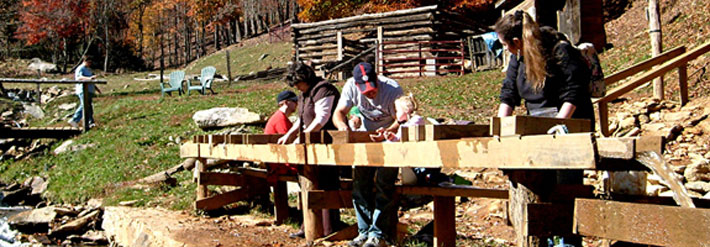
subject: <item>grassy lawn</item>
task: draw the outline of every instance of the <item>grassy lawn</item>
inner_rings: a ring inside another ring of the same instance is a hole
[[[57,203],[79,203],[95,197],[103,197],[109,205],[126,200],[139,200],[138,205],[157,205],[177,209],[188,209],[194,199],[194,185],[191,181],[189,172],[181,172],[177,178],[180,182],[176,187],[134,188],[125,184],[180,163],[179,145],[172,141],[179,137],[183,140],[204,132],[193,123],[191,117],[196,111],[216,107],[243,107],[267,117],[275,108],[273,97],[287,86],[279,81],[266,82],[260,81],[233,83],[230,88],[224,83],[217,84],[216,95],[168,96],[161,100],[158,90],[142,88],[149,85],[130,79],[141,74],[131,74],[111,77],[104,93],[95,99],[95,114],[99,127],[74,139],[75,143],[97,145],[85,150],[54,155],[49,152],[62,143],[57,141],[45,154],[19,161],[1,161],[0,166],[0,181],[21,181],[30,176],[38,175],[49,177],[51,181],[46,197]],[[413,92],[421,103],[421,114],[428,117],[463,119],[482,121],[490,115],[497,101],[497,95],[502,74],[496,71],[458,76],[399,80],[406,92]],[[77,101],[73,95],[51,102],[43,107],[49,116],[64,116],[72,112],[58,109],[59,104]],[[49,117],[44,119],[31,121],[31,126],[59,126],[66,125],[63,119]],[[250,128],[256,132],[261,128]]]

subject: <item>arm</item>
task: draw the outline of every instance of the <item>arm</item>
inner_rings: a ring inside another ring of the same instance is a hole
[[[309,132],[320,131],[327,123],[331,116],[331,111],[333,104],[335,96],[329,96],[316,101],[314,110],[316,115],[314,119],[310,124],[310,125],[305,128],[304,132]]]
[[[567,118],[571,118],[573,114],[576,109],[576,106],[571,103],[567,102],[564,102],[557,115],[556,114],[556,118],[563,118],[563,119]]]
[[[555,47],[555,55],[561,74],[560,76],[563,80],[560,90],[560,101],[564,102],[555,118],[571,118],[575,111],[578,104],[590,98],[588,91],[589,79],[589,72],[586,64],[582,64],[581,57],[577,58],[573,57],[575,55],[579,55],[575,48],[566,43],[561,43]]]
[[[301,124],[300,121],[301,121],[300,118],[296,120],[290,130],[280,138],[277,140],[277,144],[286,144],[290,138],[298,129]]]
[[[505,103],[501,103],[498,110],[498,115],[496,116],[500,117],[511,116],[513,112],[514,109],[515,108]]]
[[[333,114],[333,122],[337,129],[341,131],[344,131],[349,129],[347,123],[346,117],[348,113],[350,110],[351,106],[347,106],[347,104],[343,103],[342,100],[341,101],[337,106]]]

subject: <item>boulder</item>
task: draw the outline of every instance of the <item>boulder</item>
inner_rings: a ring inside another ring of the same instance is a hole
[[[45,114],[43,110],[39,106],[32,104],[23,104],[24,109],[24,113],[27,114],[31,115],[32,117],[37,119],[41,119],[45,117]]]
[[[233,126],[247,124],[252,124],[263,123],[264,119],[259,115],[244,108],[236,108],[220,107],[196,112],[193,116],[193,120],[200,128],[205,129],[228,127]]]
[[[10,225],[23,232],[46,232],[49,227],[49,224],[57,217],[57,213],[55,212],[54,207],[45,207],[41,208],[22,212],[10,218],[8,221]]]
[[[706,193],[710,192],[710,183],[706,182],[696,181],[694,182],[690,182],[686,184],[685,185],[686,188],[690,190],[705,194]]]
[[[27,68],[29,70],[33,72],[40,71],[46,73],[46,72],[55,71],[57,70],[57,66],[54,64],[47,62],[44,61],[38,58],[32,58],[30,63]]]
[[[663,120],[667,122],[681,122],[686,120],[690,118],[692,113],[688,111],[681,111],[677,112],[670,112],[663,115]]]
[[[46,191],[48,186],[48,181],[47,181],[41,177],[37,176],[36,176],[28,178],[24,181],[23,185],[26,187],[30,187],[31,189],[31,195],[39,195]]]
[[[688,182],[703,181],[710,181],[710,165],[707,159],[696,159],[689,165],[688,165],[684,171],[684,176]]]
[[[99,214],[100,214],[100,210],[94,210],[89,213],[74,220],[70,221],[67,223],[62,225],[51,231],[50,235],[65,235],[77,232],[81,230],[91,222],[97,219]]]
[[[669,190],[666,186],[661,185],[657,185],[651,184],[652,185],[647,185],[646,190],[647,197],[648,196],[657,196],[661,193],[666,191]]]
[[[71,140],[67,140],[54,150],[53,153],[57,155],[65,152],[69,150],[69,148],[73,143],[75,141]]]
[[[77,103],[66,103],[58,106],[59,109],[66,111],[75,109],[77,105]]]

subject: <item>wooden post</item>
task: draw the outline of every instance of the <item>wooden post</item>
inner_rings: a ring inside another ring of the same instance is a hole
[[[381,73],[382,73],[383,68],[380,67],[383,66],[383,57],[382,50],[384,49],[383,40],[383,30],[382,26],[378,26],[377,29],[377,42],[378,46],[377,51],[377,58],[375,66],[376,66],[376,73],[380,74]]]
[[[289,212],[288,201],[287,186],[286,182],[282,181],[277,181],[273,188],[274,206],[274,210],[276,217],[276,224],[278,225],[283,224],[288,217]]]
[[[455,197],[449,196],[434,196],[434,247],[456,247],[455,209]]]
[[[687,67],[687,62],[682,64],[682,65],[678,67],[679,79],[680,96],[681,106],[683,106],[688,103],[689,99],[688,96]]]
[[[231,78],[232,78],[231,74],[230,57],[229,49],[228,47],[225,51],[226,55],[226,61],[228,76],[228,89],[231,85]]]
[[[540,193],[550,189],[544,184],[550,182],[554,183],[555,179],[554,174],[546,171],[522,170],[506,171],[510,180],[509,189],[509,208],[510,220],[515,230],[516,242],[518,247],[534,247],[547,245],[543,243],[544,239],[539,236],[532,236],[528,235],[529,229],[527,229],[528,223],[527,221],[528,217],[528,204],[541,202],[541,197]]]
[[[651,41],[652,53],[654,57],[659,55],[662,51],[662,33],[660,19],[660,13],[658,4],[658,0],[649,0],[648,5],[647,14],[649,22],[649,33]],[[663,100],[664,98],[664,88],[663,75],[654,80],[654,97]]]
[[[607,102],[603,101],[599,101],[598,103],[599,121],[599,127],[603,136],[608,138],[611,134],[609,130],[608,115],[608,106]]]
[[[41,96],[40,83],[37,83],[37,101],[39,106],[41,106]],[[41,70],[37,69],[38,79],[42,80],[41,79]],[[3,92],[2,92],[3,94],[5,93]],[[1,86],[0,88],[2,88]]]
[[[86,132],[89,130],[89,125],[90,125],[89,121],[87,117],[88,107],[92,107],[89,103],[88,83],[84,82],[82,84],[82,99],[83,109],[82,113],[84,127],[83,125],[83,131]]]
[[[308,165],[304,165],[302,174],[299,177],[299,181],[301,188],[302,207],[304,230],[307,243],[312,243],[318,238],[322,237],[323,230],[321,209],[311,209],[308,204],[308,191],[317,189],[317,173],[316,171],[317,167]]]
[[[195,182],[199,181],[199,177],[201,173],[206,172],[206,166],[205,168],[206,160],[203,158],[199,158],[196,160],[194,174]],[[197,186],[196,195],[196,201],[198,201],[204,199],[208,197],[208,190],[207,185],[199,185]]]

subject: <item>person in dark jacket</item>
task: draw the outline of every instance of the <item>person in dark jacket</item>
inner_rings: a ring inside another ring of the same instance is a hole
[[[314,70],[309,66],[299,62],[289,66],[286,77],[289,86],[294,87],[302,93],[298,98],[298,118],[294,123],[292,128],[282,137],[278,141],[279,144],[286,144],[294,134],[309,132],[317,132],[323,130],[336,130],[331,117],[335,109],[335,103],[340,99],[340,93],[337,88],[326,80],[316,76]],[[339,168],[334,166],[328,166],[326,167],[317,167],[318,188],[324,190],[338,190],[340,187],[339,172]],[[323,236],[328,235],[338,230],[345,224],[340,221],[339,209],[322,209]],[[304,236],[303,229],[293,236]],[[296,138],[295,142],[298,143],[304,141]]]
[[[539,28],[531,16],[522,11],[518,11],[513,14],[502,17],[495,25],[495,29],[502,44],[512,53],[510,61],[502,87],[500,97],[501,102],[498,112],[499,117],[512,115],[514,108],[518,106],[523,98],[529,115],[563,118],[577,118],[591,120],[592,131],[594,127],[594,116],[589,89],[590,70],[582,58],[581,53],[567,41],[561,34],[549,27]]]

